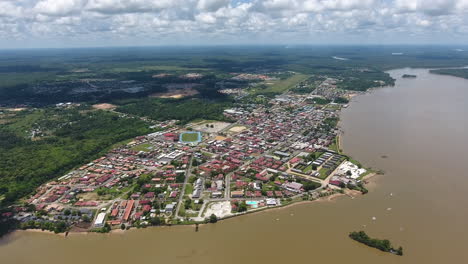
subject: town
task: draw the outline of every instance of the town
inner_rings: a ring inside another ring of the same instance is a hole
[[[324,78],[313,92],[307,93],[286,92],[266,100],[266,104],[239,104],[234,108],[225,110],[224,115],[230,122],[204,120],[183,125],[176,125],[176,120],[164,122],[163,128],[159,131],[138,137],[109,151],[106,155],[38,188],[34,195],[27,199],[28,208],[21,209],[15,216],[21,223],[22,228],[43,228],[48,225],[60,223],[76,232],[86,231],[107,232],[113,229],[125,229],[158,225],[206,223],[238,215],[291,204],[299,201],[312,200],[338,193],[348,189],[366,193],[362,178],[371,172],[342,153],[339,146],[339,132],[338,124],[340,109],[348,105],[331,102],[330,98],[349,95],[342,92],[337,93],[334,79]],[[308,85],[305,81],[296,85],[295,90]],[[318,105],[317,100],[326,102]]]

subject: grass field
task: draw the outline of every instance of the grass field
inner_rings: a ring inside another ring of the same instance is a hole
[[[278,93],[282,93],[292,88],[299,83],[308,79],[311,76],[304,74],[295,74],[289,78],[284,80],[275,81],[272,85],[268,85],[266,89],[257,89],[253,90],[253,93],[256,94]]]
[[[199,132],[186,132],[182,134],[181,135],[181,140],[184,142],[196,142],[200,141],[200,136]]]
[[[333,142],[328,148],[331,150],[336,151],[336,152],[341,153],[341,150],[339,148],[339,136],[336,136]]]
[[[132,150],[139,151],[149,152],[151,149],[151,144],[145,143],[146,144],[141,144],[133,147]]]
[[[193,190],[193,184],[187,183],[185,187],[185,191],[184,195],[188,195],[192,194]]]
[[[303,172],[307,174],[308,173],[311,171],[312,171],[312,164],[309,165],[303,169]]]
[[[319,171],[319,178],[323,180],[327,178],[327,177],[330,173],[330,169],[325,168],[321,168]]]

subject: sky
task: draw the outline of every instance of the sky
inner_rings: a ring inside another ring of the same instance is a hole
[[[191,45],[294,44],[334,44],[338,45],[361,44],[468,44],[468,0],[0,0],[0,48],[37,48],[127,46]]]

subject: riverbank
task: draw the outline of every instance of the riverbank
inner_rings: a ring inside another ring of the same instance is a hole
[[[257,214],[267,212],[280,210],[289,209],[296,206],[308,204],[319,203],[333,202],[337,201],[340,197],[348,197],[351,199],[364,195],[360,191],[347,189],[343,193],[337,192],[327,196],[321,197],[317,199],[313,200],[300,200],[287,204],[274,207],[267,207],[249,211],[239,214],[231,215],[223,218],[219,218],[218,221],[219,222],[234,218],[248,216],[253,214]],[[140,229],[163,228],[171,228],[179,226],[189,226],[195,228],[198,223],[199,228],[207,225],[211,225],[210,223],[202,222],[196,223],[186,223],[166,225],[154,226],[150,226],[139,228],[132,228],[124,230],[120,229],[112,229],[110,232],[102,234],[119,235],[123,235],[130,232]],[[28,229],[26,230],[16,230],[9,235],[13,235],[15,233],[39,233],[48,235],[52,235],[64,238],[70,236],[80,235],[97,234],[96,232],[84,231],[75,231],[71,230],[67,233],[55,233],[51,231],[36,229]],[[370,183],[373,178],[377,175],[375,174],[368,174],[365,179]]]

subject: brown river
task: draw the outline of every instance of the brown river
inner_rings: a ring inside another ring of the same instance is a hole
[[[236,263],[380,263],[468,263],[468,206],[468,80],[452,77],[429,74],[427,70],[417,69],[402,69],[389,72],[398,80],[395,87],[382,88],[354,98],[352,104],[342,112],[343,144],[344,151],[369,166],[385,170],[385,175],[374,178],[369,194],[355,198],[341,197],[333,201],[320,201],[229,219],[213,225],[202,226],[199,232],[194,232],[194,227],[167,227],[128,231],[122,234],[73,234],[67,237],[31,232],[15,232],[0,241],[0,264],[110,263],[114,264],[141,263]],[[367,247],[348,238],[348,232],[364,230],[372,237],[389,239],[395,246],[403,246],[405,255],[401,257],[386,253]],[[417,74],[417,79],[400,79],[403,73]]]

